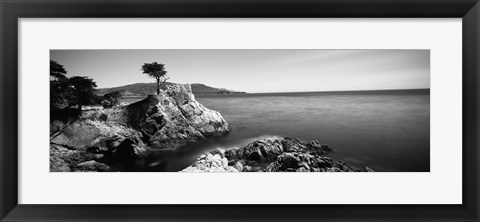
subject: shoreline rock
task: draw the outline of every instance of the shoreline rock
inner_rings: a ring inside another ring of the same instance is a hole
[[[360,169],[350,166],[341,161],[335,161],[328,157],[327,153],[333,150],[328,145],[322,144],[316,140],[307,142],[302,141],[296,138],[290,138],[272,137],[254,141],[243,147],[223,151],[219,150],[211,152],[206,155],[212,155],[222,157],[228,161],[228,165],[234,168],[239,172],[374,172],[371,168],[367,167]],[[224,172],[215,165],[208,161],[210,159],[205,159],[203,154],[195,163],[181,172]],[[195,170],[187,170],[195,167]],[[236,171],[227,171],[231,173]]]
[[[228,161],[224,156],[223,158],[218,154],[213,155],[209,152],[208,154],[200,156],[196,162],[190,166],[181,171],[182,172],[239,172],[236,168],[228,165]]]

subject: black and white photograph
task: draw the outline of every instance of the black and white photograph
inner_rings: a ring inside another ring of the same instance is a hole
[[[430,50],[386,49],[125,49],[60,49],[50,51],[50,172],[152,172],[219,173],[289,172],[302,173],[371,172],[430,172]]]

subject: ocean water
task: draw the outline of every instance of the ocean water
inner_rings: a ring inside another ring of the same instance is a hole
[[[350,165],[361,168],[368,166],[376,171],[399,172],[428,172],[430,168],[430,99],[429,90],[394,90],[388,91],[340,92],[271,93],[267,94],[219,95],[195,96],[198,101],[209,109],[218,110],[231,126],[231,131],[227,136],[209,139],[198,143],[189,144],[177,150],[165,150],[156,152],[136,164],[135,171],[178,171],[185,168],[196,160],[203,153],[217,149],[226,149],[245,145],[257,138],[272,136],[295,137],[305,140],[317,140],[330,146],[334,150],[328,155],[335,160],[341,160]]]

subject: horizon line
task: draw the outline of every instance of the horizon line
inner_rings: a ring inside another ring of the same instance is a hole
[[[322,91],[291,91],[273,92],[255,92],[251,93],[245,92],[248,94],[260,94],[279,93],[299,93],[318,92],[353,92],[372,91],[398,91],[405,90],[403,91],[410,90],[430,90],[430,88],[405,88],[403,89],[370,89],[352,90],[340,90]]]
[[[392,89],[364,89],[342,90],[338,90],[316,91],[287,91],[265,92],[250,92],[235,90],[230,89],[226,88],[219,88],[215,86],[211,86],[204,83],[197,83],[199,82],[191,83],[182,83],[168,82],[166,83],[181,84],[191,84],[189,85],[196,84],[204,85],[206,86],[219,89],[225,89],[234,92],[243,92],[247,94],[262,94],[283,93],[298,93],[319,92],[352,92],[373,91],[390,91],[411,90],[430,90],[430,88],[406,88],[398,89],[400,88]],[[95,90],[103,89],[116,88],[125,86],[129,85],[140,84],[157,84],[154,82],[136,82],[138,83],[133,83],[120,86],[106,87],[101,88],[99,87]]]

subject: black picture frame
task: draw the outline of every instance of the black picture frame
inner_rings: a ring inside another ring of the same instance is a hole
[[[480,6],[477,0],[279,0],[145,0],[141,1],[129,0],[110,1],[106,0],[0,0],[1,23],[0,96],[0,175],[1,179],[0,190],[0,221],[152,221],[184,221],[188,220],[209,221],[368,221],[374,220],[387,221],[479,221],[479,137],[479,102]],[[462,18],[463,50],[463,92],[463,205],[457,205],[30,205],[18,204],[18,156],[17,152],[18,124],[18,22],[18,18],[75,18],[79,17],[98,18],[164,17],[201,17],[224,18],[230,17],[287,18],[301,17],[396,18],[441,18],[448,17]]]

